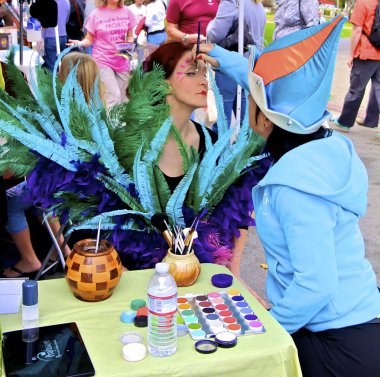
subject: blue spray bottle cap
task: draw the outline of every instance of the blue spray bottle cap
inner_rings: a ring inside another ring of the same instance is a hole
[[[29,306],[36,305],[38,302],[38,290],[37,281],[31,280],[26,280],[22,285],[23,305]]]

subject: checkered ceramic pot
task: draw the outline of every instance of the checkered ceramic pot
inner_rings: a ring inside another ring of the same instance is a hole
[[[101,301],[110,297],[115,287],[118,283],[120,279],[122,271],[122,266],[121,261],[116,251],[108,241],[104,240],[100,241],[99,246],[99,251],[95,253],[96,240],[92,239],[86,239],[77,242],[74,246],[72,252],[66,261],[65,274],[66,281],[76,297],[81,300],[88,301]]]
[[[178,287],[185,287],[190,286],[195,283],[200,273],[201,269],[201,265],[193,250],[189,254],[183,255],[177,255],[172,253],[170,248],[162,262],[169,263],[169,271],[175,280]]]

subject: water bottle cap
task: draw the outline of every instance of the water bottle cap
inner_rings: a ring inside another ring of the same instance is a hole
[[[165,273],[169,272],[169,264],[164,262],[160,262],[162,263],[157,263],[155,266],[155,268],[156,272],[161,273]]]
[[[25,280],[22,285],[23,301],[23,305],[29,306],[36,305],[38,302],[38,289],[37,282],[33,280]]]
[[[132,299],[131,305],[131,309],[137,311],[139,308],[147,306],[146,305],[146,301],[142,299],[134,299],[133,301]]]
[[[132,310],[128,310],[130,311],[123,311],[120,316],[120,320],[124,323],[133,323],[136,316],[136,312]]]
[[[134,325],[137,327],[147,327],[148,325],[148,317],[143,315],[139,316],[136,316],[134,319]]]

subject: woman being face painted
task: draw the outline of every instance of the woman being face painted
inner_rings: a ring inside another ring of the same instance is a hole
[[[177,129],[187,145],[192,147],[200,153],[201,158],[205,148],[205,139],[200,125],[189,118],[195,109],[207,106],[207,92],[208,82],[206,78],[207,69],[204,61],[194,61],[192,54],[192,47],[179,42],[170,42],[162,45],[149,56],[146,63],[145,71],[151,71],[155,65],[161,66],[165,73],[165,78],[170,86],[170,93],[167,97],[167,102],[170,106],[170,114],[173,119],[173,124]],[[178,149],[178,145],[171,135],[166,145],[160,161],[159,166],[163,173],[169,178],[168,182],[171,189],[173,191],[184,174],[183,169],[182,158]],[[211,137],[216,140],[216,135],[210,131]]]

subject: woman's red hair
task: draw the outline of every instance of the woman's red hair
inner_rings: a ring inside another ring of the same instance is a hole
[[[178,62],[185,52],[192,50],[192,45],[186,45],[181,42],[172,41],[174,42],[168,42],[163,44],[159,47],[151,54],[148,57],[144,65],[144,71],[148,72],[153,70],[154,65],[158,65],[162,67],[165,73],[165,79],[168,79],[172,74]]]

